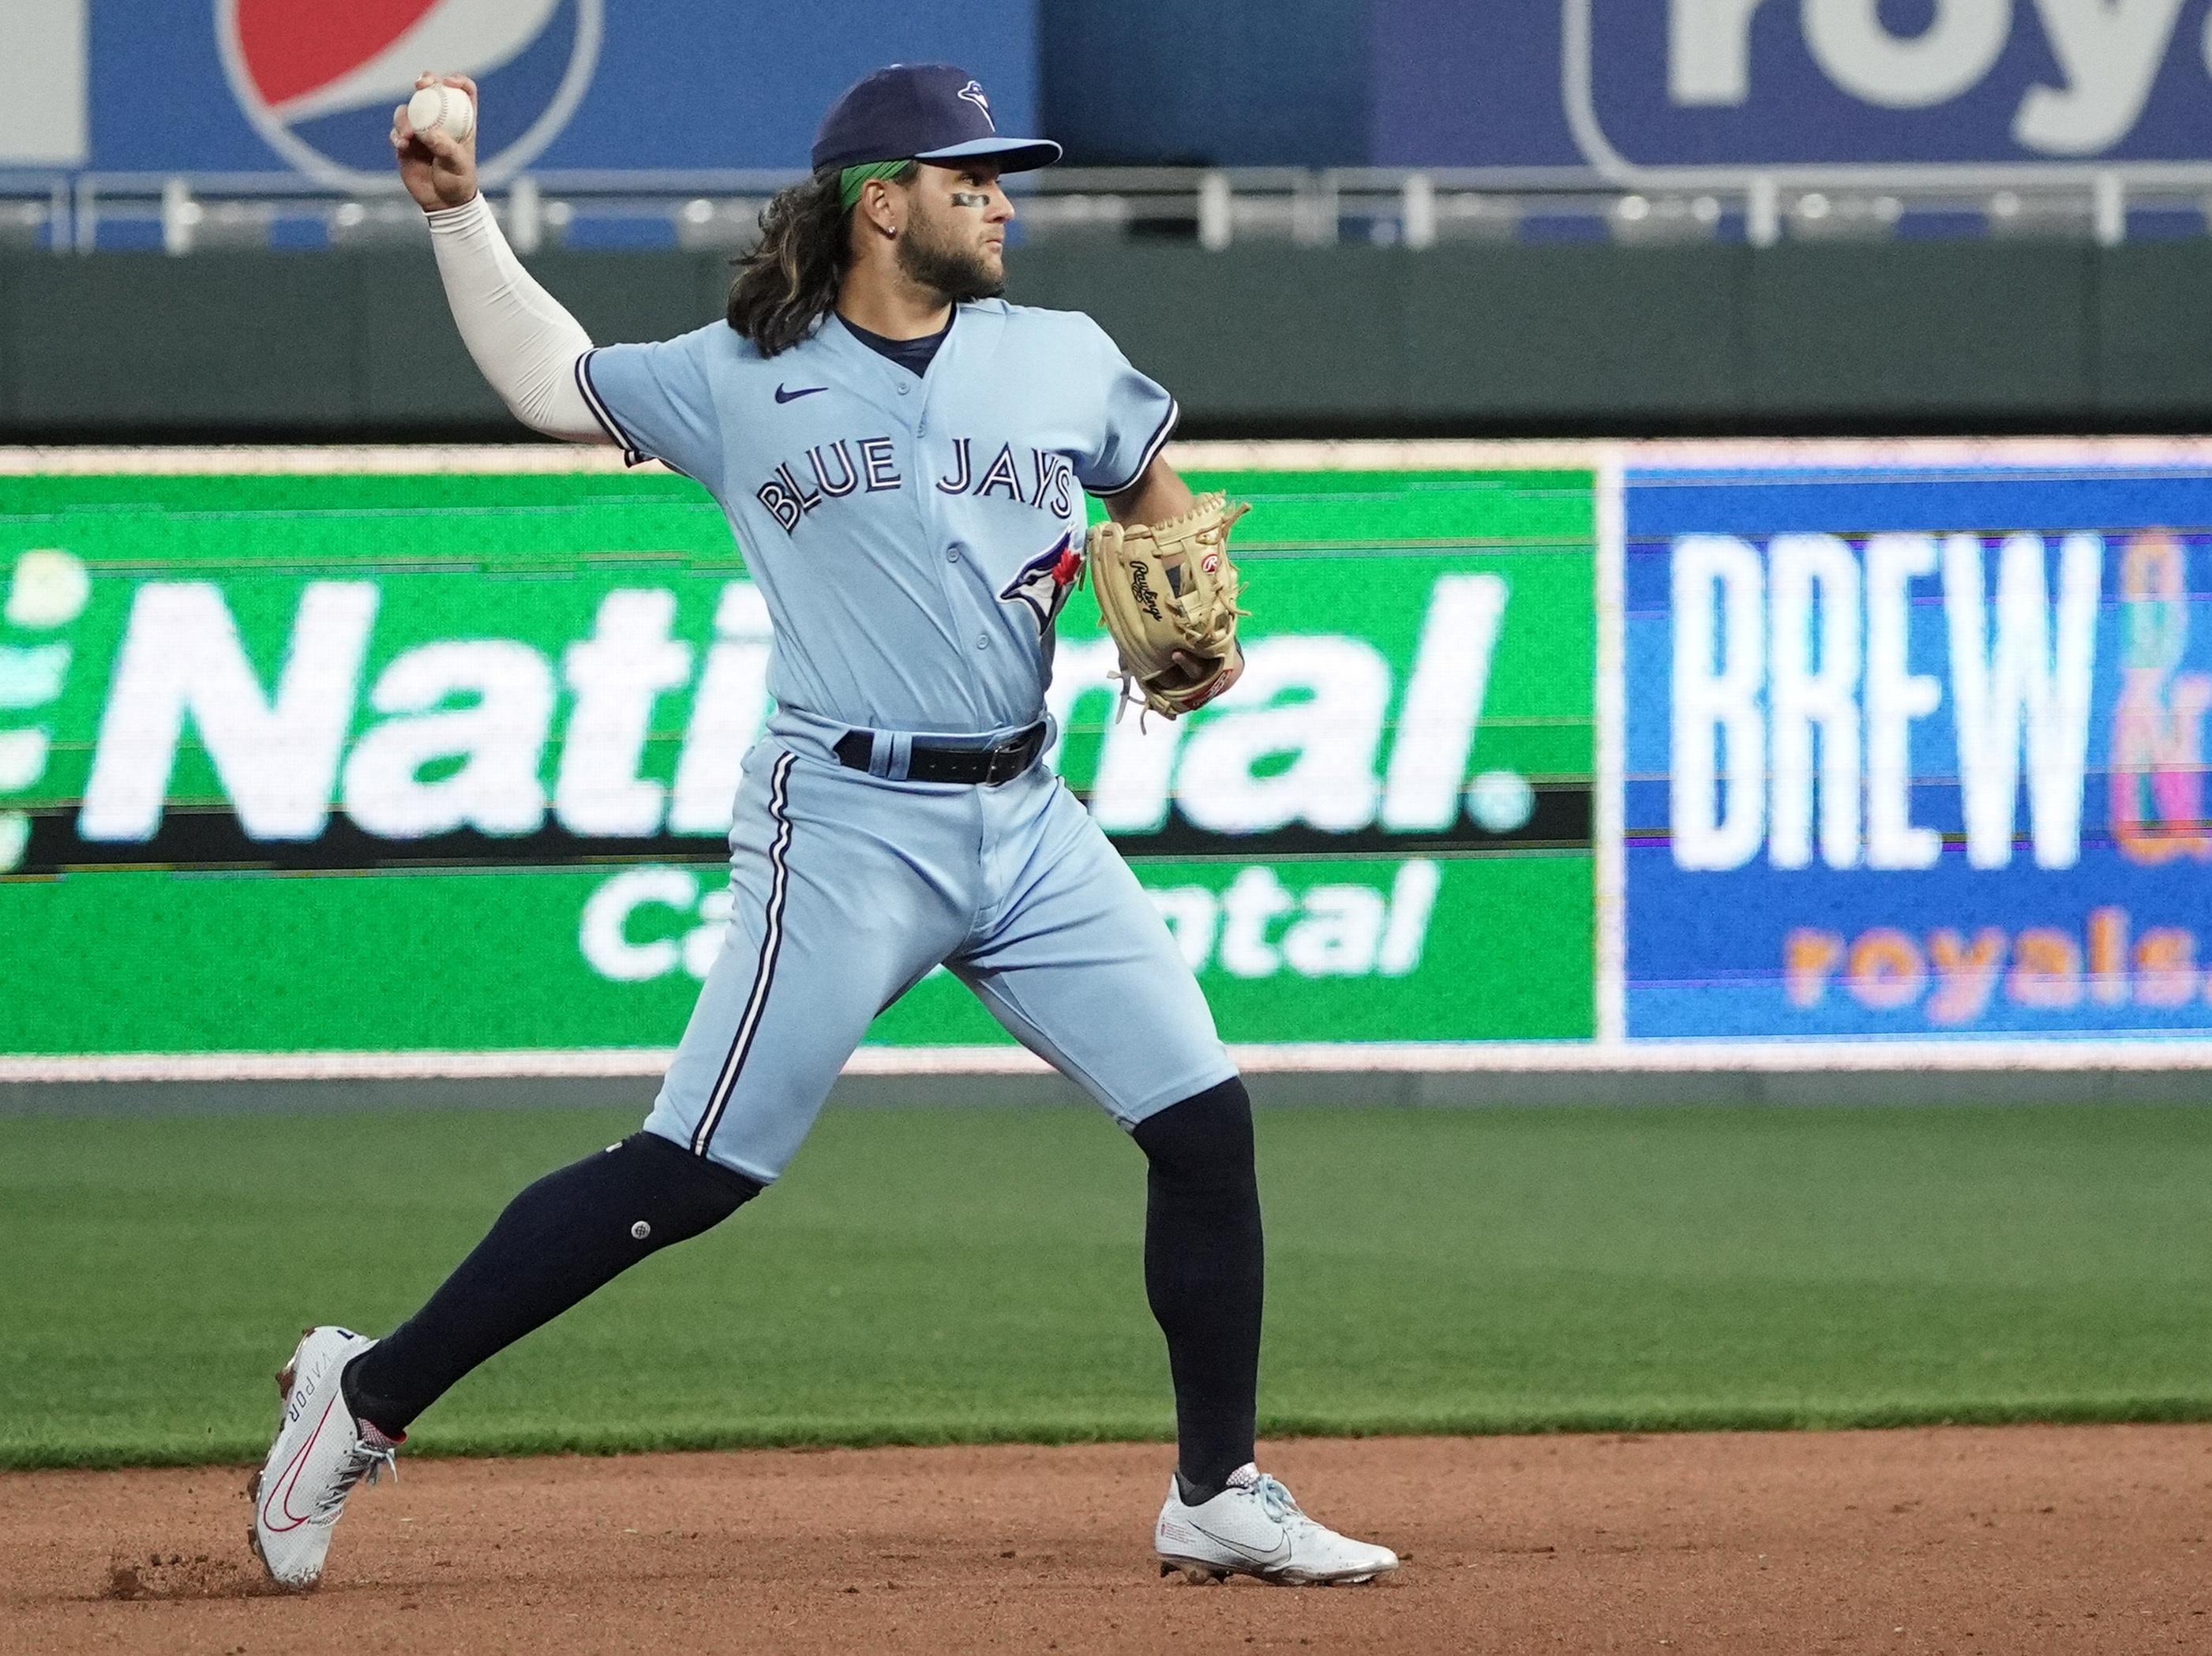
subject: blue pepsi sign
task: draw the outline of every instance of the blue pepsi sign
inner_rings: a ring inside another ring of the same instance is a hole
[[[209,173],[288,170],[345,188],[391,180],[390,115],[425,67],[471,75],[482,88],[480,160],[493,183],[522,170],[803,169],[816,123],[836,93],[872,69],[891,61],[955,61],[982,82],[1000,122],[1028,130],[1036,123],[1036,29],[1032,0],[839,0],[833,11],[743,0],[164,0],[117,6],[50,0],[55,16],[77,22],[32,32],[9,47],[36,58],[39,108],[0,115],[0,165],[107,172]]]
[[[1564,0],[1564,82],[1569,120],[1586,159],[1606,171],[1709,167],[2172,162],[2212,156],[2212,23],[2205,0]]]

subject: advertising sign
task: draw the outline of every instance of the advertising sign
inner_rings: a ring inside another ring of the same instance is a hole
[[[0,1052],[562,1048],[672,1045],[730,917],[722,849],[742,757],[767,716],[768,613],[717,507],[690,482],[661,471],[267,475],[232,475],[9,477],[0,522],[0,966],[18,991],[0,1002]],[[1064,732],[1050,761],[1134,864],[1235,1041],[1590,1036],[1593,1015],[1592,710],[1595,631],[1589,474],[1254,472],[1202,478],[1255,502],[1237,537],[1249,577],[1248,672],[1230,697],[1172,724],[1116,709],[1112,652],[1086,599],[1063,611],[1051,707]],[[884,1015],[877,1040],[957,1045],[1006,1039],[962,986],[939,973]]]
[[[2144,470],[2098,464],[2085,449],[2078,466],[1630,471],[1625,504],[1626,1019],[1631,1037],[2043,1035],[2212,1031],[2212,826],[2205,800],[2203,727],[2212,694],[2212,476],[2200,467]]]
[[[1041,7],[1032,0],[982,0],[979,5],[842,0],[832,9],[709,0],[155,0],[98,7],[88,0],[0,0],[0,167],[164,173],[295,171],[350,188],[387,179],[386,118],[425,64],[469,72],[485,90],[483,160],[495,185],[520,171],[800,167],[822,110],[842,87],[884,62],[957,59],[981,79],[1008,130],[1059,121],[1084,153],[1243,165],[1595,167],[1626,180],[1655,170],[1956,167],[2144,167],[2212,161],[2212,7],[2204,0],[1376,0],[1308,23],[1346,47],[1299,81],[1297,119],[1284,112],[1265,44],[1244,54],[1200,110],[1145,101],[1182,70],[1160,60],[1193,44],[1281,37],[1277,11],[1248,0],[1205,9],[1208,34],[1172,8]],[[1152,53],[1114,48],[1110,19],[1152,28]],[[1040,58],[1062,76],[1056,110],[1041,106]],[[1097,103],[1097,86],[1116,86],[1135,123]]]
[[[1566,0],[1565,93],[1578,141],[1595,166],[1666,167],[2187,161],[2212,155],[2212,59],[2205,6],[2178,0],[1922,0],[1911,5],[1856,0]]]
[[[1372,164],[1431,167],[1590,166],[1626,179],[1649,170],[1960,167],[2137,167],[2212,161],[2212,8],[2199,0],[1380,0],[1374,10]]]
[[[802,169],[821,113],[842,88],[885,62],[957,59],[988,88],[995,116],[1010,129],[1028,130],[1036,118],[1036,8],[1024,0],[982,0],[977,4],[841,0],[831,27],[815,9],[710,0],[146,0],[127,6],[93,6],[88,0],[0,0],[0,33],[11,49],[0,80],[0,166],[124,172],[258,172],[289,168],[343,187],[390,184],[389,118],[425,66],[472,76],[483,97],[478,153],[495,185],[521,169]]]

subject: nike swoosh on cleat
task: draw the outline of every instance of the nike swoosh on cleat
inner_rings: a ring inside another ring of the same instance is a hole
[[[807,387],[788,391],[780,383],[774,394],[776,403],[782,404],[805,396],[825,391],[827,386]]]
[[[326,1425],[337,1399],[331,1399],[315,1429],[280,1474],[270,1498],[263,1506],[264,1521],[271,1531],[281,1532],[309,1522],[313,1514],[298,1514],[292,1510],[290,1497],[303,1473],[305,1463]],[[280,1513],[289,1524],[274,1522],[273,1513]]]
[[[1201,1530],[1200,1533],[1208,1540],[1233,1552],[1257,1565],[1270,1567],[1288,1562],[1292,1551],[1289,1538],[1283,1535],[1273,1547],[1261,1550],[1213,1532]]]

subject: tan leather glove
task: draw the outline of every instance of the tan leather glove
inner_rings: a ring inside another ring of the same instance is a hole
[[[1165,524],[1122,525],[1109,520],[1091,527],[1086,544],[1087,565],[1103,622],[1117,648],[1125,691],[1170,719],[1203,705],[1223,689],[1231,665],[1237,661],[1239,577],[1226,552],[1229,529],[1250,508],[1217,492],[1199,496],[1191,510]]]

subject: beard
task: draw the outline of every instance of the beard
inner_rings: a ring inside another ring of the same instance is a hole
[[[917,215],[896,246],[896,259],[901,272],[917,285],[940,294],[951,304],[1000,296],[1004,290],[1003,274],[994,274],[980,254],[957,246],[934,220]]]

